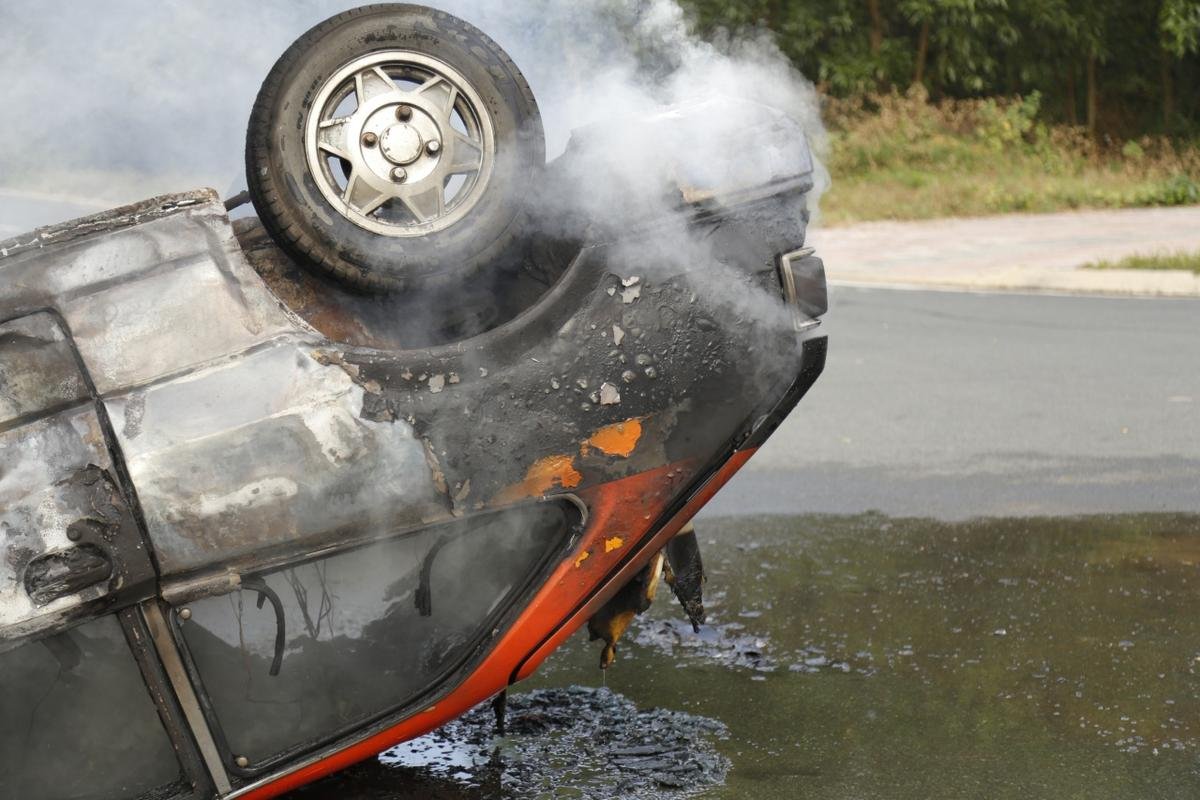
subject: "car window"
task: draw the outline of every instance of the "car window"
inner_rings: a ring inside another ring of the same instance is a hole
[[[176,619],[204,696],[234,769],[262,767],[285,752],[301,750],[335,736],[410,701],[469,657],[503,614],[561,546],[576,513],[569,503],[532,505],[450,526],[441,526],[243,580],[240,591],[191,603]]]
[[[168,787],[181,781],[181,767],[117,619],[110,615],[0,654],[0,798],[36,798],[40,800],[118,800],[170,794]]]

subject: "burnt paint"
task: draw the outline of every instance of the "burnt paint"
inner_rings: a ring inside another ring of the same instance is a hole
[[[144,552],[139,529],[114,476],[108,471],[90,463],[56,486],[57,503],[60,508],[72,508],[80,516],[67,527],[68,538],[75,544],[70,548],[43,555],[27,564],[24,580],[27,591],[37,604],[41,605],[105,581],[110,585],[103,605],[111,605],[120,601],[126,605],[153,595],[156,576]],[[98,610],[93,607],[88,609],[89,614]]]
[[[89,393],[67,340],[52,315],[43,313],[25,316],[0,324],[0,431],[14,428],[87,400]]]
[[[154,594],[157,576],[138,518],[120,479],[122,463],[105,411],[63,317],[51,308],[8,319],[1,327],[9,334],[2,352],[4,378],[3,405],[16,418],[0,424],[0,433],[7,433],[17,464],[28,457],[28,468],[54,482],[48,486],[12,486],[4,511],[11,519],[4,532],[9,564],[35,609],[72,596],[75,604],[61,604],[42,613],[26,608],[0,636],[0,643],[30,634],[60,630],[102,610],[136,602]],[[43,509],[51,509],[69,544],[63,547],[42,517]],[[43,450],[58,453],[59,464],[39,463]]]
[[[800,348],[783,307],[773,259],[787,244],[762,235],[756,217],[699,226],[694,235],[708,238],[719,258],[724,258],[731,291],[758,296],[766,308],[775,303],[780,314],[739,315],[722,306],[709,285],[697,292],[697,282],[710,282],[709,264],[628,263],[629,247],[585,247],[554,291],[554,302],[479,339],[478,344],[399,353],[345,352],[340,356],[367,390],[362,416],[375,421],[406,420],[430,446],[449,486],[471,482],[470,502],[475,508],[489,503],[526,479],[530,466],[549,455],[572,458],[583,479],[572,489],[594,486],[662,464],[706,457],[741,431],[746,432],[785,394],[800,369]],[[592,448],[583,456],[580,446],[596,433],[634,418],[643,420],[640,441],[628,456],[615,457]],[[605,403],[600,393],[605,383],[619,391],[619,402]],[[628,303],[622,295],[636,276],[637,297]],[[614,343],[614,326],[624,333],[619,344]]]
[[[25,569],[24,582],[26,591],[36,605],[43,606],[56,599],[77,593],[88,587],[108,580],[112,574],[112,564],[103,551],[94,545],[89,544],[47,554],[31,561]]]

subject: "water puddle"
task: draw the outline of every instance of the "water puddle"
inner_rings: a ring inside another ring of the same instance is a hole
[[[511,735],[492,741],[490,708],[479,709],[462,721],[396,751],[376,762],[295,796],[309,798],[506,797],[789,798],[808,796],[903,798],[1021,797],[1195,798],[1200,792],[1200,517],[1176,515],[940,522],[865,515],[853,517],[783,517],[706,520],[698,526],[706,558],[711,624],[697,636],[667,596],[631,629],[607,675],[599,673],[595,645],[574,637],[511,701]]]
[[[730,760],[716,750],[715,742],[726,735],[725,725],[714,720],[664,708],[639,709],[632,701],[607,689],[577,686],[534,690],[509,697],[506,736],[496,736],[494,715],[489,705],[482,706],[433,733],[391,749],[373,761],[294,794],[291,798],[515,798],[610,798],[616,796],[649,800],[671,800],[692,797],[724,781]]]

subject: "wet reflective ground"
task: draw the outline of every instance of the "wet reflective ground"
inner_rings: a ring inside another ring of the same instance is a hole
[[[606,677],[595,668],[599,649],[580,635],[570,641],[512,701],[509,736],[493,738],[490,709],[391,753],[388,757],[294,794],[293,798],[525,797],[898,798],[1196,798],[1200,791],[1200,516],[1165,515],[941,522],[858,516],[708,519],[698,525],[709,571],[710,627],[693,635],[669,595],[635,625]],[[547,691],[575,685],[589,690]]]

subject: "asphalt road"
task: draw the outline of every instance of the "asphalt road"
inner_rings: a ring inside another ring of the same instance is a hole
[[[1172,511],[1200,511],[1200,299],[1142,299],[923,291],[835,287],[826,326],[831,341],[826,372],[777,433],[703,513],[710,515],[761,513],[856,513],[874,509],[895,516],[965,517]]]

